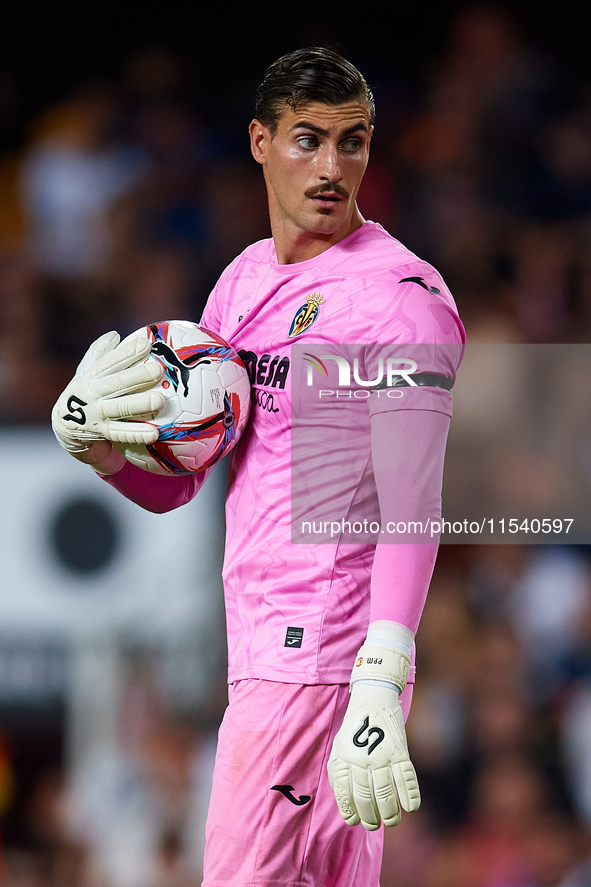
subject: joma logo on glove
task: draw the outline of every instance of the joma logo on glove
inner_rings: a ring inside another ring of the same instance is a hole
[[[70,413],[63,416],[63,419],[73,421],[81,425],[86,424],[86,415],[82,408],[88,404],[74,395],[71,395],[67,402],[67,406]]]
[[[353,738],[353,743],[356,747],[363,748],[368,746],[368,755],[385,739],[385,733],[380,727],[373,727],[369,730],[369,716],[365,718],[362,726],[355,734]],[[374,733],[377,737],[370,746],[369,744],[369,739]],[[367,730],[367,735],[365,739],[361,739],[362,734]]]
[[[355,812],[350,804],[346,793],[338,783],[335,783],[334,790],[335,796],[339,810],[344,817],[349,817],[355,814]]]

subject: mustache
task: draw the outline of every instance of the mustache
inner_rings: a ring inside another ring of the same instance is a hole
[[[321,194],[329,194],[331,193],[346,199],[349,197],[349,193],[343,186],[338,183],[325,182],[317,186],[312,187],[304,192],[306,198],[312,198]]]

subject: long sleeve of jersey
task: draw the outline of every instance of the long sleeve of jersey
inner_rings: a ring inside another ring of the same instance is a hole
[[[123,495],[143,508],[154,513],[165,513],[186,504],[195,496],[207,477],[208,471],[196,474],[173,476],[163,476],[150,473],[126,462],[120,471],[110,476],[102,476],[104,480],[116,489]]]
[[[450,420],[446,414],[432,410],[396,410],[374,414],[371,421],[372,457],[382,524],[414,521],[424,523],[427,518],[438,520],[441,513],[441,494],[445,449]],[[416,632],[425,602],[437,554],[437,543],[396,543],[386,534],[386,542],[377,545],[371,578],[370,622],[388,620],[400,623]]]

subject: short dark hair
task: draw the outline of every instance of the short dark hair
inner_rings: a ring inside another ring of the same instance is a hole
[[[333,50],[323,47],[309,47],[286,54],[269,66],[257,90],[255,110],[256,119],[271,130],[272,137],[276,132],[279,119],[287,107],[293,110],[306,102],[317,102],[335,106],[359,99],[367,104],[371,123],[375,115],[375,105],[373,95],[365,79],[355,66]]]

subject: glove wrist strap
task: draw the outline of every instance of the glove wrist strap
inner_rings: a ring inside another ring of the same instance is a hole
[[[374,680],[383,681],[393,684],[402,692],[407,684],[410,667],[410,656],[404,651],[387,646],[364,643],[360,649],[357,655],[351,676],[351,685],[360,680]]]

